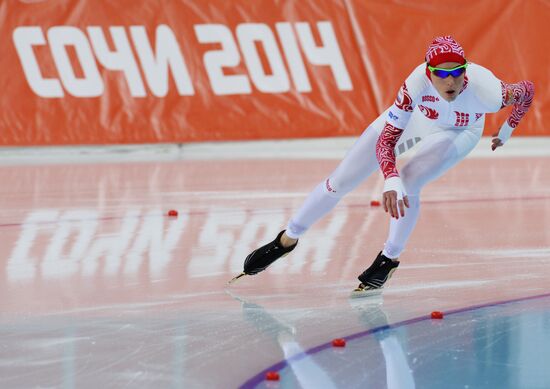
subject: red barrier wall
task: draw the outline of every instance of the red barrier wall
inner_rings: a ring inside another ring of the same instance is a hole
[[[4,92],[0,97],[0,145],[57,145],[174,142],[357,135],[392,102],[405,77],[422,61],[426,47],[436,35],[451,34],[464,46],[468,60],[484,65],[505,81],[532,80],[538,88],[533,106],[516,131],[521,135],[549,135],[550,97],[544,85],[549,85],[550,75],[545,65],[550,59],[550,45],[546,25],[550,17],[550,5],[541,0],[503,2],[498,0],[448,2],[421,0],[415,2],[336,0],[312,1],[239,0],[177,1],[49,1],[7,1],[0,4],[0,86]],[[486,132],[494,132],[507,117],[506,110],[490,117]]]

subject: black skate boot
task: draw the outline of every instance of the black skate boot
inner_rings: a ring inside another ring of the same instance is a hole
[[[399,265],[399,261],[388,258],[380,252],[371,266],[361,274],[358,278],[361,282],[357,288],[352,292],[352,297],[359,297],[380,294],[384,284],[390,279],[393,273]]]
[[[280,241],[281,237],[286,230],[282,230],[273,241],[255,250],[246,257],[244,264],[244,269],[242,273],[229,281],[230,284],[242,277],[246,275],[254,275],[264,270],[275,261],[291,252],[297,246],[297,242],[288,247],[283,247]]]

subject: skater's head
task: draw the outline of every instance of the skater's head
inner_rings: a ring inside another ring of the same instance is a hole
[[[450,36],[442,36],[434,39],[434,41],[430,44],[426,53],[426,74],[440,95],[447,101],[453,101],[458,95],[463,87],[465,74],[468,63],[465,58],[464,51],[460,44],[456,40]]]

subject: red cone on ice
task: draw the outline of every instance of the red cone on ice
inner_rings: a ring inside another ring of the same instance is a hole
[[[345,339],[341,338],[336,338],[338,339],[334,339],[332,342],[333,347],[345,347],[346,343]]]
[[[279,373],[275,371],[270,371],[266,373],[266,380],[273,381],[278,381],[280,378]]]

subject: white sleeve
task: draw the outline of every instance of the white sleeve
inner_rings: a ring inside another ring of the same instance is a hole
[[[386,119],[388,123],[397,128],[404,129],[408,122],[420,95],[429,85],[429,81],[425,74],[425,64],[421,64],[409,75],[399,90],[397,97],[395,101],[388,111]]]
[[[479,65],[471,63],[467,69],[467,74],[478,100],[487,113],[493,113],[498,111],[501,109],[503,100],[502,95],[502,82],[489,70]]]

